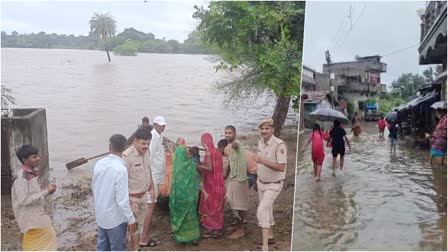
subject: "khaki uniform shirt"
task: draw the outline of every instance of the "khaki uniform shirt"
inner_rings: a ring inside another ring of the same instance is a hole
[[[13,212],[21,232],[26,233],[29,229],[36,228],[45,228],[53,225],[49,216],[45,212],[45,197],[49,195],[48,189],[42,190],[41,185],[38,180],[38,176],[29,180],[26,178],[27,174],[22,168],[19,168],[17,172],[17,176],[13,184],[11,193]]]
[[[128,185],[130,194],[136,194],[146,192],[149,190],[151,181],[151,172],[149,155],[149,151],[145,152],[142,156],[138,151],[133,145],[123,152],[123,160],[125,161],[128,172]]]
[[[270,139],[265,143],[263,139],[260,140],[258,144],[258,155],[267,160],[273,163],[283,164],[287,164],[287,152],[286,145],[284,141],[272,135]],[[258,178],[263,182],[277,182],[285,179],[286,169],[283,171],[276,171],[261,164],[257,164],[257,170]]]

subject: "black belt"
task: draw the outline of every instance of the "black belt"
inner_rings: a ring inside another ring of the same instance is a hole
[[[259,179],[258,180],[259,182],[263,184],[274,184],[272,183],[276,184],[280,183],[284,181],[284,179],[274,182],[264,182]]]

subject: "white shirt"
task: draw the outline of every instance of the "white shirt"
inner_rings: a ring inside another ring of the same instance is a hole
[[[162,143],[163,142],[163,138],[154,128],[151,133],[152,133],[152,138],[150,144],[150,165],[154,184],[160,184],[164,182],[165,178],[165,167],[166,163],[165,156],[165,151],[164,147]]]
[[[94,167],[92,183],[92,187],[95,203],[95,211],[96,221],[99,226],[104,229],[111,229],[125,222],[131,224],[135,222],[134,216],[130,207],[128,188],[128,173],[123,159],[118,156],[110,154],[108,156],[99,160]]]

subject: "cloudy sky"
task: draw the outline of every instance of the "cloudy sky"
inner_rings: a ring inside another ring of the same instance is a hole
[[[355,56],[382,55],[382,60],[387,64],[388,70],[382,77],[382,83],[389,84],[401,74],[410,72],[421,73],[427,66],[418,66],[418,47],[420,36],[420,20],[417,14],[417,10],[425,7],[425,1],[415,2],[307,2],[306,11],[306,23],[304,41],[304,64],[320,72],[322,71],[322,65],[325,61],[325,50],[329,49],[332,56],[332,62],[353,60]]]
[[[192,16],[194,10],[193,5],[205,5],[208,3],[203,0],[181,1],[157,1],[145,0],[117,1],[50,1],[45,2],[28,0],[20,2],[16,1],[1,1],[1,29],[9,34],[10,32],[15,31],[22,33],[37,33],[41,31],[48,33],[83,35],[87,35],[89,31],[89,20],[94,12],[109,12],[117,19],[118,32],[122,31],[126,28],[132,27],[146,33],[151,32],[158,38],[174,39],[183,42],[194,28],[197,22]]]

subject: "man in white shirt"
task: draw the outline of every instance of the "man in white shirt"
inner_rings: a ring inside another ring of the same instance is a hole
[[[130,206],[128,188],[128,171],[122,158],[122,154],[126,147],[127,140],[123,135],[115,134],[109,138],[109,149],[110,153],[107,157],[103,158],[96,163],[93,173],[92,186],[95,203],[95,215],[98,226],[97,251],[122,251],[127,249],[126,241],[127,229],[132,233],[137,230],[136,221]]]
[[[163,144],[163,137],[161,134],[164,132],[166,124],[165,118],[162,116],[155,116],[153,123],[153,128],[151,132],[152,138],[149,149],[150,151],[150,162],[151,172],[153,180],[156,196],[154,200],[147,196],[148,201],[148,205],[147,210],[144,221],[143,233],[140,240],[140,246],[148,246],[152,247],[158,245],[159,242],[149,239],[150,229],[154,208],[157,201],[157,197],[159,193],[159,184],[164,183],[165,177],[165,168],[166,164],[165,155],[165,150]]]

